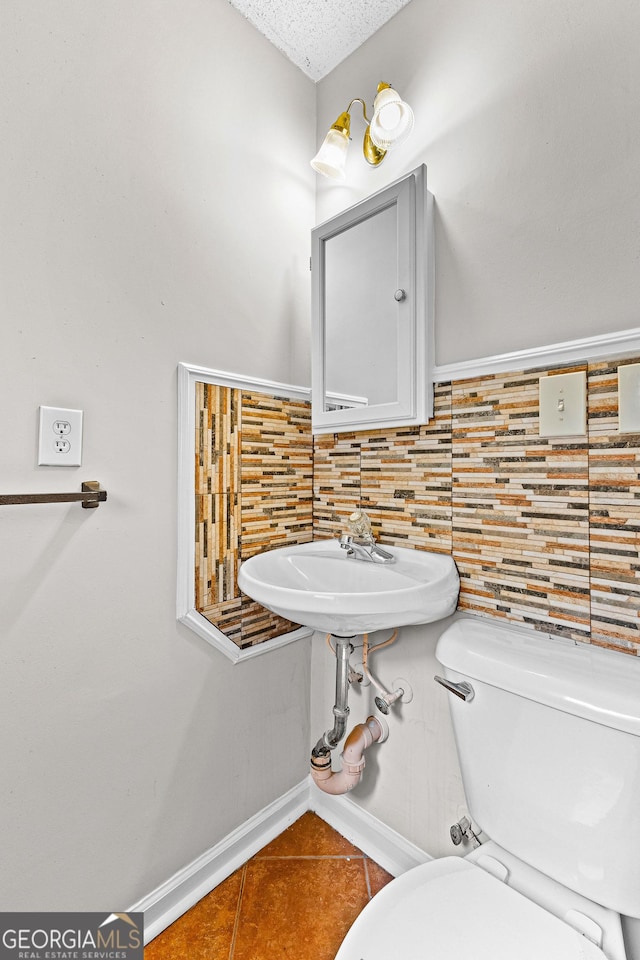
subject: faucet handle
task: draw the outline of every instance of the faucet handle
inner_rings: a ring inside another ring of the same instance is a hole
[[[357,508],[348,518],[348,526],[351,533],[355,536],[365,539],[373,539],[370,517],[362,510]]]

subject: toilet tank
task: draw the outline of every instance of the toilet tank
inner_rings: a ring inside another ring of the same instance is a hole
[[[491,839],[535,868],[595,902],[632,917],[640,917],[640,658],[487,620],[470,618],[458,620],[442,634],[435,652],[447,680],[469,682],[475,694],[467,701],[449,693],[451,714],[468,805],[472,818]]]

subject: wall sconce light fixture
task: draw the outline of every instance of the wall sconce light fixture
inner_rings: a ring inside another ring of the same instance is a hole
[[[367,117],[366,104],[361,98],[354,98],[343,113],[341,113],[328,132],[318,152],[311,162],[313,169],[327,177],[339,181],[345,181],[346,158],[350,137],[350,111],[353,104],[359,102],[362,107],[364,120],[367,124],[363,142],[363,153],[366,161],[373,166],[379,165],[388,151],[403,142],[411,133],[414,123],[414,116],[411,108],[388,83],[379,82],[373,105],[373,116],[371,120]]]

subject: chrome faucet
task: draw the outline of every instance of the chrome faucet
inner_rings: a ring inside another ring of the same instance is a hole
[[[392,563],[396,561],[394,555],[377,544],[372,534],[361,536],[356,536],[347,534],[340,537],[340,548],[346,550],[347,556],[359,560],[377,563]]]
[[[395,557],[391,553],[385,550],[376,543],[372,531],[370,519],[363,510],[357,509],[348,517],[348,526],[351,533],[343,535],[340,539],[340,548],[346,550],[348,557],[371,562],[382,563],[394,563]]]

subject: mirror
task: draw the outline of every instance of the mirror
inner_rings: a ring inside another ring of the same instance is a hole
[[[433,363],[432,328],[433,277],[431,232],[432,198],[426,189],[426,168],[422,166],[405,177],[312,230],[312,315],[313,333],[312,356],[312,425],[314,433],[335,432],[426,422],[432,414],[432,387],[429,372]]]

